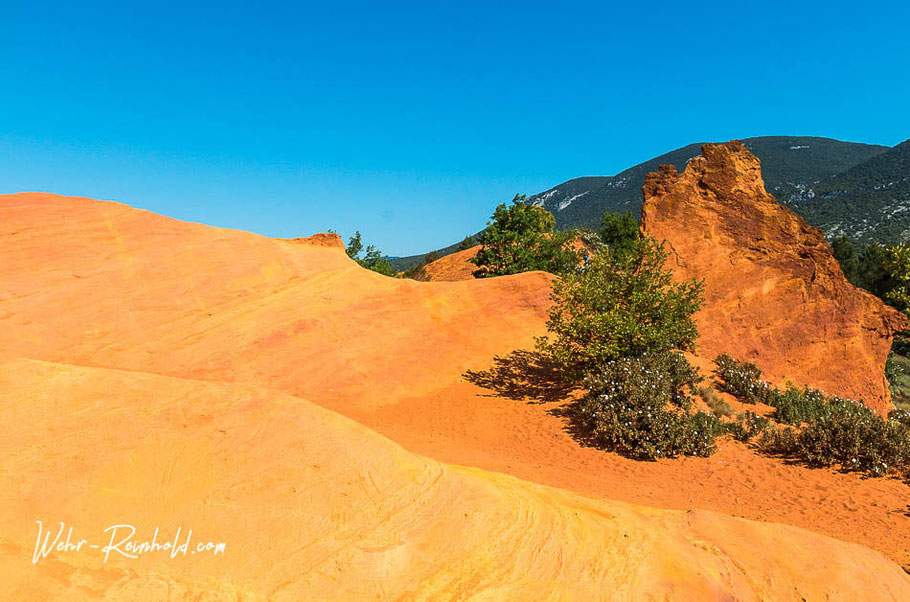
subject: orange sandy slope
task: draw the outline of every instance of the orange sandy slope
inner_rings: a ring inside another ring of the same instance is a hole
[[[663,511],[592,499],[480,470],[451,466],[417,456],[363,426],[303,400],[251,386],[185,380],[148,374],[14,359],[0,367],[0,421],[6,433],[0,450],[2,494],[0,581],[12,599],[34,600],[64,597],[127,599],[346,599],[472,597],[523,599],[733,599],[908,599],[910,580],[899,567],[877,552],[787,526],[746,521],[712,513]],[[172,540],[179,525],[190,538],[186,555],[155,551],[130,560],[113,550],[104,563],[103,546],[115,542],[118,550],[130,553],[120,537],[129,531],[103,532],[111,524],[127,524],[136,529],[136,541],[151,539],[157,526],[161,542]],[[31,565],[36,535],[35,516],[74,527],[73,541],[103,547],[56,553]],[[199,542],[226,542],[222,555],[199,551]]]
[[[386,278],[359,268],[337,247],[268,239],[247,233],[180,222],[118,204],[40,194],[0,195],[0,326],[0,359],[19,357],[155,373],[182,378],[255,384],[303,398],[349,416],[416,452],[442,461],[493,470],[592,496],[666,508],[714,510],[753,519],[787,523],[876,548],[902,564],[910,566],[910,527],[907,516],[910,488],[894,480],[873,480],[787,465],[755,455],[739,444],[726,441],[714,458],[639,463],[578,445],[551,405],[526,404],[494,396],[462,380],[464,370],[488,368],[493,355],[528,346],[543,332],[551,277],[541,273],[466,282],[421,283]]]
[[[422,267],[418,272],[415,278],[420,281],[433,282],[438,282],[470,280],[474,278],[473,273],[478,267],[468,261],[475,256],[482,246],[476,245],[474,246],[442,257]]]

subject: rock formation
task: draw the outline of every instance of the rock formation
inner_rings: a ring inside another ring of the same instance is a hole
[[[881,555],[910,566],[910,538],[904,513],[910,489],[902,482],[815,470],[756,455],[736,442],[723,440],[716,456],[641,463],[577,444],[553,404],[524,404],[479,388],[462,377],[466,369],[485,370],[494,355],[530,347],[545,330],[551,278],[542,272],[463,282],[421,283],[381,276],[355,264],[333,236],[288,241],[173,220],[121,204],[44,194],[0,195],[0,461],[0,588],[15,600],[90,595],[137,599],[192,593],[201,598],[360,598],[378,593],[432,597],[541,597],[568,582],[566,597],[594,598],[587,584],[634,598],[667,592],[657,579],[697,598],[710,587],[737,598],[786,596],[783,586],[813,599],[841,589],[854,599],[901,598],[910,579]],[[49,564],[31,565],[36,519],[73,523],[78,531],[120,521],[173,530],[173,519],[194,530],[193,537],[228,541],[225,557],[176,560],[154,557],[101,564],[95,556],[51,555]],[[635,568],[620,579],[612,566]],[[873,548],[836,542],[819,533]],[[657,512],[647,506],[694,512]]]
[[[709,359],[722,352],[759,364],[771,382],[813,386],[825,392],[863,401],[880,412],[892,407],[883,368],[895,333],[907,327],[907,320],[875,297],[848,284],[822,233],[781,205],[764,189],[759,162],[738,140],[722,144],[705,144],[701,156],[691,160],[680,175],[673,166],[663,166],[645,179],[642,230],[647,235],[666,242],[677,277],[705,279],[707,303],[697,317],[700,334],[698,355]]]

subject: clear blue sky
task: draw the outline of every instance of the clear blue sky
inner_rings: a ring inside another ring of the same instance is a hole
[[[333,227],[345,236],[356,229],[390,255],[412,254],[453,242],[482,227],[495,205],[517,192],[536,193],[574,176],[611,174],[689,142],[777,134],[812,135],[891,145],[910,137],[910,8],[906,2],[547,2],[308,2],[108,3],[5,0],[0,7],[0,192],[35,190],[116,200],[178,218],[279,236],[298,236]]]

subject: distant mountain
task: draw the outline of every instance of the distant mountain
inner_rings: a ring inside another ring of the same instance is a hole
[[[888,147],[847,142],[815,137],[756,137],[742,140],[748,149],[761,160],[766,189],[786,204],[791,196],[803,194],[816,184],[887,151]],[[682,170],[690,159],[700,154],[700,142],[670,152],[630,168],[614,176],[577,178],[530,197],[529,202],[545,207],[556,216],[558,228],[597,227],[604,212],[609,211],[616,212],[631,211],[638,219],[641,207],[641,187],[647,174],[656,170],[661,164],[671,164]]]
[[[742,139],[747,148],[761,160],[765,189],[804,218],[830,235],[845,233],[861,243],[886,234],[900,234],[910,227],[910,208],[906,203],[910,182],[907,163],[910,150],[905,143],[894,148],[815,137],[774,136]],[[631,211],[638,219],[641,209],[641,189],[645,176],[663,164],[671,164],[682,170],[690,159],[700,154],[701,143],[695,143],[643,162],[614,176],[593,176],[576,178],[529,197],[528,202],[543,206],[556,216],[557,228],[598,227],[603,213]],[[396,269],[402,270],[422,262],[423,254],[389,260]],[[457,243],[435,251],[441,256],[454,252],[459,247]],[[897,211],[898,222],[890,223],[893,217],[884,211]]]
[[[793,210],[821,229],[830,237],[844,234],[860,245],[873,241],[888,242],[907,238],[910,233],[910,139],[897,146],[791,195],[785,201]]]

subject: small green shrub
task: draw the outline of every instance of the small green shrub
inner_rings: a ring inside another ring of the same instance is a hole
[[[736,360],[727,354],[721,354],[715,360],[715,374],[719,377],[721,390],[735,396],[744,403],[752,404],[760,402],[770,405],[770,401],[774,393],[770,385],[761,379],[761,371],[754,363]]]
[[[910,428],[895,420],[885,419],[872,412],[834,411],[825,418],[816,418],[802,429],[788,428],[769,429],[759,444],[769,452],[800,459],[812,466],[821,467],[839,466],[844,470],[861,472],[876,477],[892,473],[910,476]]]
[[[723,426],[714,416],[701,412],[690,414],[683,409],[691,404],[686,391],[690,392],[700,378],[680,353],[669,356],[658,355],[619,359],[608,364],[600,375],[586,379],[587,394],[578,405],[577,416],[585,429],[598,444],[633,458],[650,460],[681,455],[706,457],[713,454],[715,438],[723,432]]]
[[[383,275],[392,277],[396,274],[387,257],[372,245],[368,245],[364,250],[360,231],[356,231],[354,235],[350,237],[346,249],[346,254],[364,268],[374,271]],[[361,256],[362,250],[364,254]]]
[[[897,352],[899,346],[896,340],[894,348],[887,358],[885,373],[891,393],[893,403],[897,405],[910,403],[910,358]],[[906,344],[905,340],[900,340],[900,347],[902,352]]]
[[[597,253],[605,250],[606,246],[603,242],[598,232],[589,228],[577,228],[572,231],[573,237],[579,241],[588,252],[593,253]]]
[[[787,457],[798,457],[798,430],[788,427],[780,427],[772,425],[763,432],[758,441],[759,448],[766,452]]]
[[[873,476],[882,476],[891,472],[907,473],[910,466],[910,431],[901,423],[884,419],[872,412],[834,411],[827,418],[814,420],[798,434],[800,456],[812,465],[831,466],[837,464],[845,469],[863,472]]]
[[[807,387],[799,389],[789,384],[784,392],[777,392],[770,401],[770,405],[774,406],[776,410],[775,415],[778,421],[787,424],[798,425],[813,419],[826,417],[830,412],[826,398],[822,392]]]
[[[692,350],[695,346],[698,331],[692,316],[703,304],[703,283],[695,280],[675,282],[670,268],[666,267],[667,253],[663,246],[652,239],[643,239],[632,251],[619,255],[607,251],[595,254],[584,270],[568,274],[554,281],[551,297],[554,302],[550,310],[547,324],[548,336],[537,340],[538,350],[546,354],[571,378],[579,378],[587,374],[600,374],[610,362],[632,357],[668,355],[677,350]]]
[[[467,235],[459,244],[456,251],[461,251],[469,249],[477,244],[475,236],[471,235]]]
[[[765,451],[799,459],[812,466],[828,467],[838,465],[845,470],[862,472],[871,476],[881,476],[891,473],[910,475],[910,413],[900,409],[892,411],[888,418],[884,418],[860,403],[835,396],[827,396],[821,391],[807,387],[801,389],[790,385],[783,391],[766,386],[767,403],[775,408],[775,419],[788,426],[771,428],[766,424],[759,428],[763,433],[758,445]],[[727,356],[722,362],[728,369],[720,374],[734,374],[734,385],[727,385],[742,391],[754,390],[748,383],[735,380],[749,374],[756,380],[761,375],[750,369],[736,370],[738,362]],[[759,427],[759,416],[749,420]]]
[[[900,423],[910,428],[910,408],[896,408],[889,413],[889,419]]]
[[[745,430],[750,438],[758,435],[764,432],[769,428],[771,421],[767,418],[752,412],[747,411],[741,418]]]
[[[730,434],[737,440],[741,442],[746,443],[750,441],[755,437],[765,432],[768,428],[770,424],[770,420],[752,412],[745,412],[744,414],[740,414],[735,422],[727,423],[725,425],[726,432]]]

